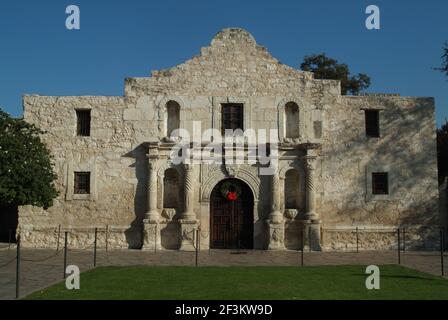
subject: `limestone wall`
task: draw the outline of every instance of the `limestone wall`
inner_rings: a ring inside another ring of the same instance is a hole
[[[47,210],[27,206],[20,208],[19,220],[24,246],[53,246],[55,230],[59,225],[77,235],[72,245],[81,247],[89,244],[91,235],[86,231],[96,227],[114,226],[116,232],[111,233],[111,246],[137,248],[142,246],[142,220],[147,209],[148,160],[146,156],[148,142],[161,141],[166,135],[166,105],[171,99],[180,105],[180,127],[193,132],[193,121],[200,121],[202,131],[208,128],[220,129],[221,103],[244,103],[244,129],[279,129],[279,138],[284,139],[285,126],[284,107],[291,100],[299,106],[299,137],[296,144],[322,143],[316,172],[317,208],[324,228],[349,227],[355,225],[376,225],[388,230],[397,226],[437,225],[437,180],[435,146],[434,101],[426,98],[378,97],[341,97],[339,81],[315,80],[311,74],[284,65],[270,55],[266,49],[258,45],[250,34],[240,29],[225,29],[216,35],[210,46],[202,48],[199,55],[173,68],[153,72],[151,77],[126,79],[124,97],[54,97],[30,95],[24,96],[24,118],[48,132],[42,137],[54,156],[55,170],[58,176],[56,185],[60,193],[53,206]],[[261,249],[266,247],[265,221],[270,211],[269,178],[257,178],[257,168],[249,168],[259,192],[256,196],[255,247]],[[369,172],[382,168],[391,173],[391,194],[388,198],[376,199],[367,193]],[[203,195],[204,182],[203,167],[194,169],[195,211],[205,230],[209,205]],[[381,108],[381,139],[366,139],[364,128],[364,114],[362,108]],[[91,171],[91,194],[87,196],[73,194],[73,171]],[[76,137],[76,109],[91,109],[91,137]],[[335,249],[349,245],[353,241],[344,234],[334,236],[334,230],[325,237],[324,248]],[[170,223],[165,228],[165,248],[176,248],[177,227]],[[300,153],[285,151],[282,166],[303,167]],[[288,247],[298,246],[293,225],[287,229]],[[299,193],[303,195],[303,168],[299,177]],[[168,162],[165,158],[158,163],[162,168]],[[158,201],[158,211],[164,209]]]
[[[333,105],[326,106],[324,113],[325,121],[321,154],[321,182],[319,208],[324,226],[378,225],[386,228],[390,227],[419,225],[437,227],[439,223],[438,206],[436,150],[434,107],[434,101],[430,98],[394,97],[368,97],[342,97]],[[380,138],[369,138],[365,136],[364,108],[380,109]],[[372,195],[370,175],[376,171],[384,171],[389,173],[389,195],[385,196]]]
[[[47,132],[43,137],[43,141],[48,145],[54,158],[54,167],[58,177],[56,186],[60,194],[52,207],[47,210],[29,206],[21,207],[19,216],[20,230],[37,235],[33,238],[29,236],[22,237],[24,245],[42,246],[48,241],[50,246],[52,234],[44,242],[38,234],[45,234],[39,228],[54,228],[60,224],[64,228],[104,227],[108,225],[116,225],[126,229],[126,241],[122,241],[120,246],[139,247],[138,237],[132,231],[140,224],[139,218],[146,210],[144,197],[146,188],[146,159],[136,139],[136,133],[139,129],[138,124],[122,120],[126,104],[124,98],[116,97],[56,97],[24,96],[24,116],[27,121],[34,123]],[[74,171],[91,171],[91,195],[73,195],[73,175]],[[76,137],[76,109],[87,109],[91,109],[92,128],[90,137]]]

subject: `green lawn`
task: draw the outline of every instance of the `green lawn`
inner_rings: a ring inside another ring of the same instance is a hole
[[[274,299],[448,299],[448,280],[398,266],[380,266],[381,278],[381,290],[366,290],[365,285],[365,266],[284,267],[149,267],[139,266],[137,267],[100,267],[81,274],[80,290],[67,290],[63,282],[30,295],[25,299]]]

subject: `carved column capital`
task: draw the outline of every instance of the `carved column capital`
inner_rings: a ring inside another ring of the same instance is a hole
[[[305,167],[308,172],[310,171],[314,171],[316,168],[316,159],[318,159],[314,156],[309,156],[305,157]]]

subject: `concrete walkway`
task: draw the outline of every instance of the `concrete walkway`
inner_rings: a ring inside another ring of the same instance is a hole
[[[64,254],[62,250],[36,249],[22,249],[21,258],[20,297],[23,297],[35,291],[49,286],[63,280],[63,268]],[[198,258],[199,266],[301,266],[301,253],[297,251],[260,251],[213,250],[200,252]],[[133,250],[115,250],[107,252],[100,249],[97,253],[97,266],[122,266],[137,265],[160,266],[195,266],[195,252],[168,251],[160,252]],[[304,252],[304,265],[368,265],[373,264],[377,265],[394,264],[398,263],[397,251],[382,251],[380,252],[362,252],[358,253],[348,252]],[[0,299],[15,299],[15,293],[16,251],[13,247],[9,250],[5,248],[0,249]],[[401,264],[408,267],[435,275],[441,275],[440,252],[401,252]],[[75,264],[83,271],[93,268],[93,251],[69,250],[67,265]],[[447,254],[445,252],[445,265],[448,264]],[[445,274],[448,274],[448,267],[445,266]]]

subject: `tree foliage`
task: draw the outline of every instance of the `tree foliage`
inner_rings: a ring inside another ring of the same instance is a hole
[[[445,124],[441,128],[437,129],[437,145],[438,165],[439,183],[443,183],[444,179],[448,176],[448,120],[445,120]],[[448,42],[445,42],[443,50],[442,63],[441,67],[434,69],[441,71],[448,77]]]
[[[53,199],[58,195],[54,185],[56,175],[53,171],[50,153],[46,146],[42,143],[40,136],[43,132],[35,126],[26,122],[22,119],[14,119],[0,109],[0,205],[32,205],[47,208],[52,206]]]
[[[303,61],[300,66],[301,70],[313,72],[316,79],[322,79],[341,80],[341,93],[344,95],[348,94],[357,95],[365,89],[369,87],[371,83],[370,77],[362,73],[355,75],[351,75],[349,68],[346,64],[340,63],[337,60],[327,57],[324,53],[305,56]]]
[[[435,69],[440,71],[446,75],[448,78],[448,42],[445,42],[443,49],[442,59],[442,63],[440,67],[436,68]]]
[[[441,128],[437,129],[437,149],[438,163],[438,167],[439,183],[443,183],[444,179],[448,176],[448,121],[445,121],[445,124]]]

